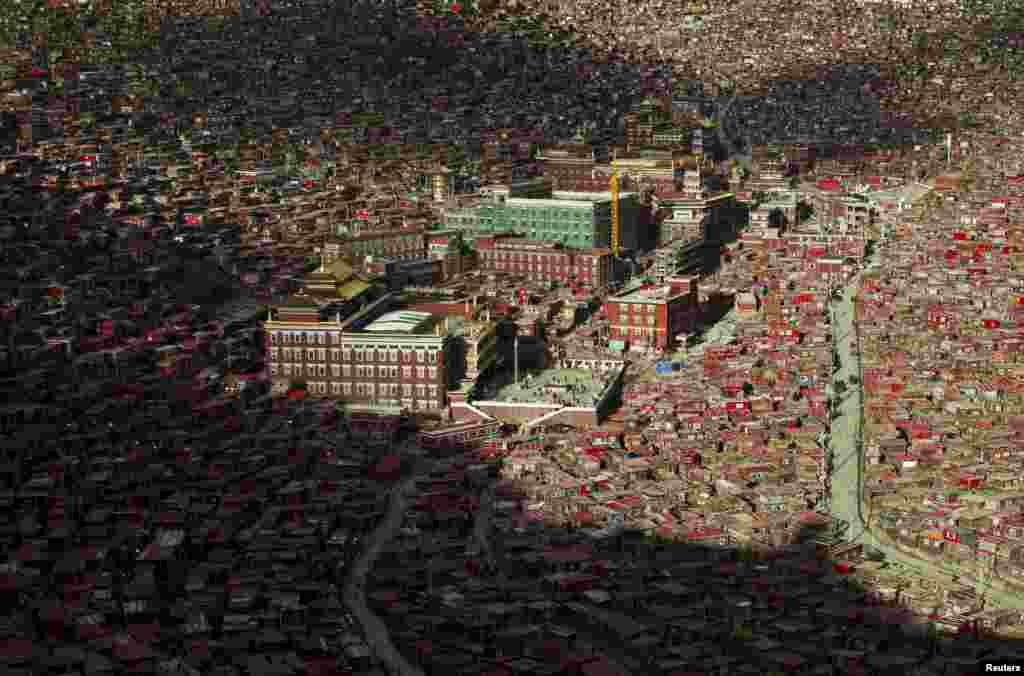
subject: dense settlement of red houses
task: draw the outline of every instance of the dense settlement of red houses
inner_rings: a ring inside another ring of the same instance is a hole
[[[613,673],[613,660],[648,674],[707,664],[762,664],[766,654],[782,668],[807,671],[827,663],[872,674],[929,660],[925,650],[893,655],[888,636],[910,616],[891,607],[864,608],[880,599],[934,612],[947,624],[994,628],[1020,620],[1011,613],[983,612],[969,590],[941,591],[856,559],[831,568],[785,546],[826,519],[811,508],[828,486],[818,441],[826,426],[823,387],[831,366],[822,300],[854,270],[865,239],[888,239],[886,255],[908,260],[892,274],[937,276],[936,295],[964,293],[949,283],[949,268],[963,266],[968,290],[988,263],[1013,265],[1011,177],[992,183],[1010,164],[973,170],[997,189],[975,205],[966,194],[931,230],[904,225],[921,190],[905,181],[899,158],[875,157],[868,166],[855,150],[847,158],[814,161],[815,183],[788,192],[775,154],[757,155],[753,181],[734,192],[775,192],[751,213],[751,227],[720,253],[725,265],[710,279],[692,275],[687,225],[665,228],[685,239],[635,275],[645,281],[608,297],[600,288],[620,275],[597,248],[598,275],[557,288],[534,273],[461,275],[475,264],[456,233],[418,234],[410,254],[389,234],[379,251],[413,259],[428,245],[434,262],[380,269],[358,235],[322,245],[323,270],[305,276],[303,259],[338,212],[393,232],[411,207],[381,193],[372,204],[338,198],[339,210],[303,220],[295,212],[266,217],[254,194],[246,244],[226,247],[286,292],[303,276],[304,305],[282,304],[278,311],[321,321],[315,299],[325,293],[353,316],[382,300],[399,304],[352,333],[430,339],[440,327],[471,349],[451,359],[461,377],[441,404],[462,420],[461,429],[423,415],[423,440],[447,441],[483,429],[481,460],[503,449],[502,482],[489,493],[488,468],[464,463],[420,482],[421,494],[393,560],[376,568],[371,598],[413,660],[470,673],[546,673],[569,665],[590,674]],[[383,511],[378,488],[396,481],[402,462],[375,449],[393,442],[399,418],[354,408],[343,422],[331,404],[266,398],[256,381],[274,381],[274,364],[303,364],[295,379],[339,384],[304,396],[344,395],[345,374],[306,343],[302,358],[282,361],[283,345],[263,344],[253,311],[219,324],[202,309],[161,297],[120,305],[122,298],[147,295],[173,261],[168,233],[156,227],[150,246],[119,242],[113,253],[86,261],[95,269],[61,285],[39,275],[52,260],[29,261],[16,285],[21,302],[3,308],[9,318],[45,312],[61,327],[60,301],[112,288],[109,316],[74,341],[49,334],[45,346],[12,337],[7,360],[40,360],[38,370],[6,385],[19,393],[65,368],[93,389],[60,388],[52,402],[17,402],[4,409],[5,433],[20,435],[5,471],[9,559],[2,578],[8,608],[1,653],[8,667],[81,668],[89,674],[160,667],[202,673],[372,671],[374,661],[357,624],[345,614],[337,572],[359,551],[359,538]],[[995,434],[1013,401],[1011,387],[989,407],[989,381],[944,386],[934,424],[925,404],[892,382],[914,383],[890,345],[885,375],[871,371],[872,329],[899,342],[894,316],[921,303],[899,303],[896,276],[869,282],[864,301],[866,370],[869,415],[878,418],[878,461],[912,497],[911,476],[927,477],[926,521],[915,521],[904,500],[900,515],[883,523],[909,547],[936,542],[934,519],[965,519],[943,529],[941,556],[996,560],[1006,573],[1014,572],[1015,485],[984,465],[1012,465],[1012,433],[954,477],[929,477],[925,457],[958,452],[940,417],[982,412],[961,436]],[[363,378],[430,402],[429,350],[407,378],[390,355],[359,366],[389,369]],[[953,304],[928,303],[928,318],[941,327],[935,372],[946,375],[944,353],[961,346],[973,327],[957,325]],[[477,381],[498,349],[524,372],[514,383]],[[1003,330],[1015,307],[995,304],[974,328],[984,336]],[[956,154],[996,159],[1000,139],[971,138]],[[737,545],[774,562],[717,562],[720,544]],[[488,342],[508,314],[523,337],[511,350]],[[686,335],[732,303],[734,313],[707,332],[702,347]],[[722,584],[699,589],[650,579],[710,574]],[[949,267],[926,268],[929,245],[950,238]],[[142,275],[117,273],[123,258],[143,256],[157,268]],[[490,435],[498,418],[526,424],[527,430],[507,440]],[[627,648],[621,656],[594,654],[609,630]],[[853,568],[877,589],[867,596],[847,590]],[[675,562],[668,542],[692,544],[693,562]],[[676,352],[665,354],[659,331],[683,336]],[[820,222],[800,222],[800,199],[813,203]],[[667,594],[695,610],[689,615],[656,603]],[[632,166],[658,177],[666,168],[649,159]],[[693,196],[661,195],[689,212]],[[954,497],[975,509],[960,511],[936,504]],[[938,192],[956,191],[956,176],[937,180]],[[400,276],[389,290],[365,277]],[[327,197],[289,202],[323,210]],[[991,221],[1006,213],[1002,246]],[[551,643],[534,625],[558,626]],[[668,320],[676,304],[686,330]],[[621,527],[653,538],[618,537]],[[232,375],[231,358],[252,367]],[[68,224],[91,238],[89,222]],[[385,208],[399,209],[398,221],[381,217]],[[486,537],[490,517],[502,538]],[[682,220],[662,212],[654,224]],[[476,513],[468,549],[468,513]],[[466,643],[467,634],[495,640]],[[806,648],[791,652],[796,635]]]
[[[968,575],[994,573],[1007,584],[1018,585],[1022,577],[1021,492],[1017,447],[1022,428],[1019,361],[1022,284],[1019,261],[1024,183],[1014,141],[1004,137],[976,134],[963,139],[957,170],[938,176],[921,220],[894,219],[886,233],[882,267],[866,276],[856,303],[864,361],[868,511],[872,522],[908,551],[950,565]]]

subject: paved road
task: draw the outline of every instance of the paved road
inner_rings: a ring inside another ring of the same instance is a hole
[[[414,469],[409,477],[392,488],[387,515],[366,541],[362,552],[353,564],[344,592],[344,601],[360,623],[373,655],[383,663],[389,674],[397,676],[425,676],[423,670],[409,663],[391,642],[389,632],[382,620],[369,610],[366,604],[365,589],[366,578],[383,548],[395,535],[402,525],[409,501],[415,492],[417,479],[435,470],[451,466],[460,460],[461,455],[434,460],[423,457],[416,459]]]
[[[353,564],[344,592],[344,601],[360,623],[373,655],[383,663],[389,673],[398,676],[425,676],[422,670],[408,662],[391,641],[388,629],[380,618],[370,611],[366,605],[365,590],[366,577],[386,544],[391,541],[402,524],[409,500],[416,488],[417,479],[434,468],[449,463],[451,459],[432,462],[420,458],[410,477],[392,488],[387,515],[367,540],[362,552]]]
[[[832,420],[829,433],[833,459],[831,509],[832,514],[850,524],[849,536],[855,540],[862,536],[863,522],[860,507],[860,483],[861,479],[859,443],[861,402],[862,392],[860,387],[850,387],[838,407],[838,416]],[[832,391],[835,391],[836,383],[847,380],[852,375],[860,376],[857,366],[859,362],[855,356],[855,335],[853,329],[853,299],[860,282],[859,273],[844,290],[841,302],[832,302],[832,330],[841,361],[841,368],[833,377]]]
[[[848,540],[878,549],[886,555],[888,561],[904,566],[930,579],[952,578],[960,573],[953,565],[932,563],[909,555],[898,549],[883,534],[867,530],[862,512],[863,466],[861,435],[862,411],[862,390],[859,384],[848,389],[838,408],[840,415],[832,422],[830,430],[830,443],[833,453],[831,515],[850,523]],[[844,290],[841,302],[833,304],[832,327],[842,365],[832,381],[847,380],[850,375],[856,375],[862,384],[861,363],[856,353],[857,337],[855,330],[853,300],[860,283],[859,273]],[[1024,595],[989,587],[985,591],[990,603],[997,607],[1024,608]],[[877,261],[877,255],[870,262]]]
[[[401,526],[409,495],[416,486],[416,474],[392,489],[388,513],[382,522],[369,538],[363,551],[354,564],[344,592],[344,601],[361,624],[365,636],[374,656],[385,664],[389,673],[404,676],[424,676],[424,672],[407,661],[393,645],[387,627],[366,605],[365,590],[366,577],[384,546]]]
[[[493,518],[496,481],[495,479],[487,487],[480,496],[480,503],[474,518],[473,540],[484,559],[492,570],[496,570],[496,561],[489,537]]]

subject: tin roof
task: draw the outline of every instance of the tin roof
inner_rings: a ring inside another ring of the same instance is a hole
[[[430,313],[406,310],[399,310],[386,313],[374,321],[363,330],[370,332],[414,333],[421,332],[433,317]]]

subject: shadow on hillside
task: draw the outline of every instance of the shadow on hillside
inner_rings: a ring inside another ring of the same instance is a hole
[[[936,595],[932,619],[901,606],[908,597],[923,597],[917,586],[855,580],[859,573],[881,564],[866,562],[854,551],[840,558],[815,553],[815,540],[827,540],[821,527],[805,525],[791,531],[793,545],[756,553],[748,547],[671,543],[633,532],[598,540],[572,528],[534,525],[522,532],[493,538],[492,553],[438,556],[439,552],[461,550],[462,538],[471,538],[469,520],[443,521],[427,515],[421,528],[447,541],[433,548],[412,546],[413,539],[398,540],[377,565],[368,590],[372,608],[390,625],[395,645],[426,673],[575,674],[626,673],[656,676],[681,673],[906,674],[921,666],[936,674],[975,674],[981,659],[1011,659],[1024,648],[1015,641],[990,638],[990,627],[1006,620],[996,612],[958,614],[973,602],[965,589],[950,601]],[[514,502],[522,498],[513,489],[498,499]]]
[[[231,17],[216,36],[206,35],[196,21],[165,20],[161,48],[137,56],[169,77],[189,77],[194,94],[186,100],[171,94],[155,104],[155,109],[198,110],[220,100],[244,115],[243,125],[260,128],[306,124],[310,115],[327,115],[350,107],[401,110],[410,92],[428,92],[430,96],[465,96],[462,109],[453,97],[450,111],[406,111],[404,123],[413,125],[422,143],[428,125],[437,131],[447,115],[458,129],[479,124],[482,109],[492,107],[493,127],[540,135],[546,144],[566,139],[583,123],[594,124],[594,142],[612,142],[619,134],[619,117],[641,98],[656,91],[654,80],[671,72],[668,64],[629,62],[623,54],[612,64],[597,56],[602,50],[579,39],[571,45],[545,45],[496,27],[486,34],[467,30],[462,19],[449,13],[425,20],[409,2],[331,4],[315,1],[298,3],[293,10],[277,9],[273,17]],[[880,114],[876,94],[861,91],[865,83],[880,79],[880,69],[853,64],[823,64],[827,77],[803,82],[781,82],[767,94],[738,100],[729,116],[743,122],[744,133],[760,142],[778,142],[799,136],[844,143],[912,143],[920,135],[907,130],[907,121],[893,122]],[[293,102],[265,94],[287,89],[300,92]],[[294,65],[295,45],[308,41],[310,48],[300,53],[306,63]],[[822,119],[820,127],[805,130],[799,120],[816,116]],[[216,56],[198,65],[199,46],[204,54],[216,48]],[[209,72],[207,78],[195,79],[191,73],[200,66]],[[329,109],[318,110],[315,101],[325,101]],[[415,72],[411,60],[423,60]],[[373,13],[379,13],[380,21],[371,23]]]

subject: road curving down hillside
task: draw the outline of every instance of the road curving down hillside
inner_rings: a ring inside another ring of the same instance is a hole
[[[887,560],[906,567],[926,577],[935,579],[956,577],[961,573],[953,566],[933,563],[910,555],[898,548],[884,534],[869,530],[862,513],[864,468],[862,435],[863,425],[863,378],[854,310],[854,299],[860,284],[861,274],[857,274],[843,290],[841,301],[833,304],[832,326],[841,365],[832,382],[848,381],[851,374],[858,377],[857,384],[848,388],[838,407],[839,415],[832,421],[829,436],[833,454],[832,491],[830,507],[833,516],[850,524],[848,538],[851,542],[874,548],[885,554]],[[990,605],[1005,608],[1024,609],[1024,596],[997,588],[995,583],[983,582],[982,587]]]

